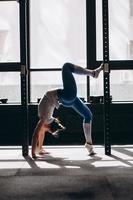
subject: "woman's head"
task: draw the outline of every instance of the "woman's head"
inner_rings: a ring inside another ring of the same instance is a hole
[[[55,118],[52,123],[49,124],[49,128],[50,132],[54,135],[55,134],[57,134],[61,131],[65,130],[65,127],[61,124],[57,118]]]

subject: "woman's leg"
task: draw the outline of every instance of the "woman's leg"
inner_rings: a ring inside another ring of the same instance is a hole
[[[43,127],[39,134],[38,143],[38,153],[40,154],[44,154],[45,152],[42,147],[43,147],[43,144],[45,136],[45,131]]]
[[[95,154],[93,150],[92,143],[92,134],[91,136],[92,130],[92,126],[91,128],[92,122],[92,114],[90,110],[87,105],[86,105],[77,97],[74,102],[73,106],[72,106],[74,110],[82,116],[84,120],[83,123],[83,128],[86,142],[85,146],[89,152],[89,155],[93,155]]]
[[[90,123],[92,120],[92,112],[91,111],[86,104],[84,104],[82,100],[77,97],[76,96],[74,103],[73,102],[72,108],[82,116],[84,120],[84,123]]]
[[[77,93],[77,88],[76,83],[74,78],[73,73],[81,75],[92,76],[97,78],[99,74],[102,69],[102,65],[98,68],[96,70],[92,70],[81,67],[70,63],[65,63],[62,68],[62,73],[63,89],[61,89],[57,90],[57,94],[60,102],[61,103],[65,106],[71,106],[76,97]]]
[[[74,72],[74,65],[70,63],[67,63],[63,65],[62,72],[63,89],[61,89],[57,90],[58,97],[60,102],[61,103],[65,106],[67,106],[71,105],[74,100],[75,100],[77,93],[77,88],[76,83],[74,77],[72,73]]]
[[[91,77],[96,78],[100,75],[99,74],[103,69],[103,63],[99,66],[101,67],[99,67],[94,70],[92,70],[85,68],[75,65],[74,64],[75,68],[74,73],[81,75],[93,76]]]
[[[36,156],[36,152],[39,144],[39,135],[42,134],[43,134],[44,129],[44,125],[43,120],[39,120],[39,122],[38,122],[33,134],[32,141],[32,149],[31,153],[33,158],[37,157]]]
[[[91,148],[89,148],[89,153],[91,154],[95,153],[93,151],[92,145],[91,132],[91,128],[92,114],[89,108],[77,97],[76,98],[77,92],[77,88],[76,83],[74,77],[72,73],[76,73],[80,74],[89,75],[90,72],[88,70],[84,70],[84,69],[78,66],[74,65],[70,63],[65,63],[62,69],[62,71],[63,89],[61,89],[57,90],[58,97],[61,104],[62,103],[64,106],[73,107],[84,119],[83,127],[86,140],[86,144],[91,145]]]

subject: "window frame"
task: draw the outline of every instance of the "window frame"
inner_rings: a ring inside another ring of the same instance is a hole
[[[0,72],[20,72],[21,70],[21,61],[17,62],[13,61],[15,62],[0,62]],[[1,0],[1,2],[12,2],[10,1],[18,3],[20,3],[16,0]],[[16,104],[21,103],[21,98],[20,101],[14,103]],[[20,18],[20,9],[19,11],[19,20]],[[20,20],[18,25],[19,25],[20,28]],[[20,87],[21,89],[21,85],[20,83]],[[20,30],[19,31],[20,33]],[[20,95],[21,97],[21,94]]]
[[[56,68],[57,67],[53,68],[31,68],[30,55],[30,39],[31,41],[30,32],[30,17],[31,19],[30,15],[31,17],[30,12],[30,5],[31,1],[29,0],[27,3],[27,17],[28,15],[27,20],[27,39],[28,37],[27,42],[27,59],[28,75],[28,102],[31,103],[32,103],[31,100],[31,72],[35,72],[36,70],[36,72],[43,71],[41,72],[48,71],[61,71],[62,69],[61,67],[59,68],[60,67]],[[87,96],[87,102],[89,99],[89,79],[87,76],[87,90],[86,88],[87,92],[86,90]],[[87,13],[86,15],[86,41],[87,39]],[[87,9],[87,5],[88,1],[86,0],[86,13],[88,12]],[[86,60],[87,58],[87,44],[86,46]],[[88,63],[87,60],[86,63]],[[88,64],[87,65],[88,67]]]
[[[87,34],[88,32],[87,37],[88,51],[87,55],[88,65],[89,65],[91,69],[95,69],[97,67],[101,64],[102,60],[96,60],[96,0],[89,0],[89,2],[87,4],[87,11],[88,9],[87,16]],[[133,60],[110,60],[109,63],[110,70],[128,70],[133,69]]]
[[[8,72],[15,71],[17,72],[21,70],[21,62],[0,62],[0,72],[4,72],[5,70],[5,72],[10,71]],[[11,1],[18,2],[19,4],[19,0],[1,0],[1,2],[7,2]],[[20,11],[19,13],[19,19],[20,17]]]

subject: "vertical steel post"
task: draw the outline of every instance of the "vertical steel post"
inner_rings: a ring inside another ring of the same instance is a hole
[[[108,8],[108,0],[102,0],[102,10],[103,28],[103,53],[104,71],[104,75],[103,73],[104,79],[103,77],[104,85],[104,134],[105,150],[105,154],[107,155],[111,155],[111,151],[110,136],[110,77],[109,60],[109,20],[108,13],[109,15]]]
[[[26,24],[26,5],[27,1],[25,0],[21,0],[19,1],[20,15],[20,53],[21,71],[21,104],[22,122],[22,155],[27,157],[28,153],[29,140],[28,129],[28,92],[27,87],[28,83],[27,76],[27,41]]]
[[[96,39],[95,41],[96,35],[96,25],[95,27],[96,21],[96,9],[95,11],[96,4],[95,0],[86,0],[86,27],[87,43],[87,66],[90,70],[90,67],[92,70],[95,65],[96,57]],[[91,101],[90,100],[90,79],[91,78],[87,77],[87,102]]]

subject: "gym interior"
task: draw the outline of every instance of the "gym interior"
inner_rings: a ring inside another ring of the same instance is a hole
[[[18,0],[0,0],[0,80],[0,119],[1,123],[0,144],[0,186],[1,184],[0,197],[1,200],[16,199],[26,200],[33,199],[69,199],[120,200],[133,200],[133,193],[132,189],[133,181],[133,139],[132,130],[133,108],[133,9],[133,0]],[[85,141],[82,124],[82,119],[73,109],[61,106],[54,112],[54,116],[58,116],[60,120],[67,129],[55,139],[51,134],[46,134],[44,145],[46,150],[51,153],[38,160],[33,160],[31,156],[31,141],[34,129],[38,120],[38,114],[37,110],[39,101],[43,94],[48,90],[62,87],[61,72],[62,67],[65,62],[70,62],[94,70],[102,63],[104,64],[103,71],[96,80],[91,77],[79,76],[75,76],[78,89],[78,95],[91,110],[93,114],[92,131],[93,143],[97,153],[95,157],[90,157],[84,149],[84,145]]]

